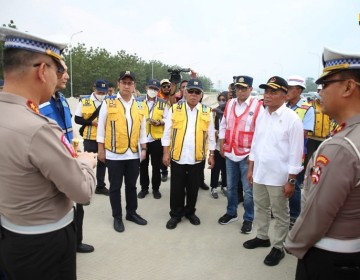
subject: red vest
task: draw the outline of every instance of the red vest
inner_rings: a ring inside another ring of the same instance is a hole
[[[237,99],[233,98],[227,105],[224,112],[224,116],[226,119],[227,124],[226,129],[224,145],[224,151],[230,153],[233,149],[236,156],[240,156],[248,154],[250,151],[251,146],[255,128],[255,123],[262,104],[263,103],[256,99],[250,99],[250,103],[245,110],[240,116],[236,116],[235,110]]]

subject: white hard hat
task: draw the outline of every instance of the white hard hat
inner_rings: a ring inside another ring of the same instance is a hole
[[[298,75],[293,75],[288,78],[288,85],[291,86],[299,86],[303,88],[304,90],[306,87],[306,82],[304,78]]]

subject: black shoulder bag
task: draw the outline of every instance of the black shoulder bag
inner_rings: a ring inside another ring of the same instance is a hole
[[[91,122],[96,118],[98,117],[100,109],[102,104],[98,107],[97,108],[87,121],[91,121]],[[82,125],[79,130],[79,134],[83,137],[83,133],[86,126],[89,126],[87,125]]]

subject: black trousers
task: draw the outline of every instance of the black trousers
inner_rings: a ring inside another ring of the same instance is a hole
[[[83,237],[83,226],[84,212],[83,205],[81,204],[76,203],[75,217],[76,231],[76,237],[77,245],[79,245],[82,243]]]
[[[38,279],[51,280],[76,279],[76,245],[74,224],[72,223],[67,226],[59,230],[47,233],[41,234],[25,235],[12,232],[1,227],[2,235],[0,239],[0,266],[4,271],[8,280],[14,279],[19,280]]]
[[[160,167],[162,162],[163,148],[161,144],[161,140],[155,140],[155,141],[147,143],[147,148],[148,148],[147,152],[146,157],[140,164],[140,184],[142,190],[147,191],[149,188],[150,181],[149,176],[149,161],[151,155],[152,175],[151,181],[153,190],[159,190],[160,184],[161,184],[161,180]]]
[[[203,171],[203,165],[200,163],[192,165],[186,165],[179,164],[174,161],[171,161],[171,165],[170,196],[170,216],[180,218],[184,216],[188,216],[194,214],[196,210],[195,206],[197,201],[198,192],[201,181],[201,174]]]
[[[226,187],[227,186],[226,173],[226,169],[225,158],[223,158],[218,150],[215,150],[214,152],[214,156],[215,164],[213,168],[212,170],[211,168],[211,179],[210,184],[211,188],[217,188],[218,184],[220,171],[221,171],[222,177],[222,187]]]
[[[97,181],[97,188],[104,188],[106,184],[105,183],[106,164],[98,160],[97,161],[96,175]],[[86,140],[85,138],[84,143],[84,151],[88,152],[92,152],[97,153],[98,151],[98,145],[96,141],[94,140]]]
[[[124,177],[125,185],[126,213],[131,214],[136,212],[138,204],[137,203],[136,182],[139,175],[140,159],[131,159],[129,160],[106,160],[106,164],[108,168],[109,177],[110,185],[109,192],[110,198],[110,202],[112,209],[112,217],[122,217],[121,194],[121,188]]]
[[[356,253],[340,253],[332,252],[312,247],[306,254],[302,260],[298,260],[296,272],[296,280],[351,280],[360,279],[360,252]]]
[[[304,164],[304,168],[305,167],[307,166],[308,159],[309,161],[310,159],[313,154],[318,148],[322,141],[315,140],[310,138],[308,138],[307,143],[307,160]]]

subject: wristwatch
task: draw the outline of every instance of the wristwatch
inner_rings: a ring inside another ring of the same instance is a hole
[[[288,179],[288,183],[293,184],[291,185],[295,185],[296,181],[296,179]]]

